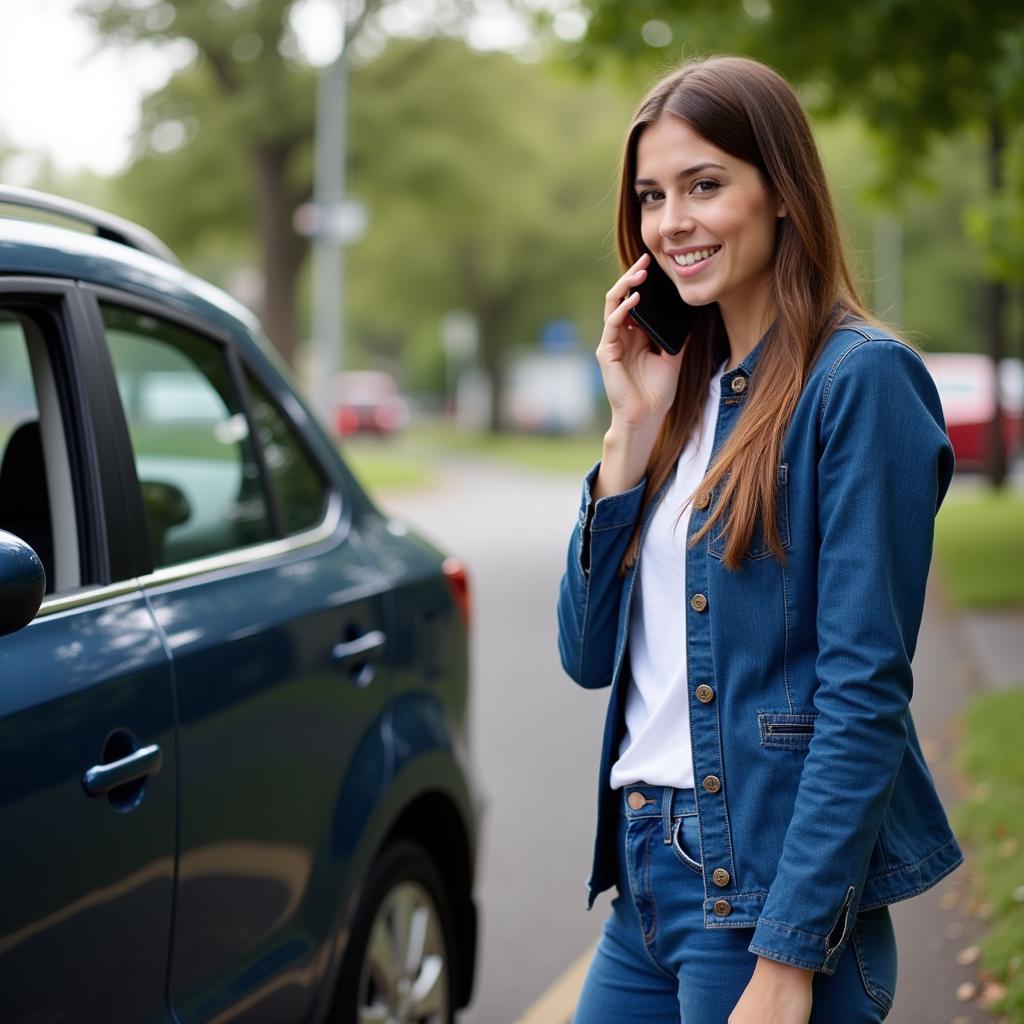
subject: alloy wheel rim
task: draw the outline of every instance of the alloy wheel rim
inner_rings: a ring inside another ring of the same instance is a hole
[[[448,957],[436,904],[424,886],[410,879],[399,883],[386,894],[371,925],[359,983],[358,1024],[446,1024],[449,1018],[448,993]]]

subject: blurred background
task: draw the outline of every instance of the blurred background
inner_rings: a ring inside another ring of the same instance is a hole
[[[586,951],[601,922],[582,910],[601,704],[561,679],[554,647],[554,597],[581,476],[599,456],[607,414],[593,353],[600,333],[603,293],[617,274],[612,228],[616,163],[632,109],[655,78],[686,55],[738,51],[771,62],[794,83],[812,119],[867,304],[923,351],[939,387],[958,462],[958,477],[939,517],[935,567],[919,654],[915,717],[972,863],[931,905],[898,922],[908,952],[892,1020],[1024,1020],[1024,753],[1024,445],[1024,15],[1019,0],[834,0],[637,0],[0,0],[0,182],[52,191],[137,220],[166,240],[187,267],[250,305],[337,437],[343,453],[384,505],[466,556],[477,577],[477,760],[491,804],[483,870],[483,975],[469,1020],[493,1022],[523,1017]],[[550,824],[574,834],[541,883],[534,872],[536,836],[520,826],[551,778],[578,809]]]

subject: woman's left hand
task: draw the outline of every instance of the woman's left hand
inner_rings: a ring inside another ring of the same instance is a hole
[[[793,966],[759,956],[752,976],[728,1019],[728,1024],[808,1024],[812,1003],[812,991],[813,971]]]

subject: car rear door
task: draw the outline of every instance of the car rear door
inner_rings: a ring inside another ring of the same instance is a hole
[[[175,710],[169,659],[141,589],[132,577],[142,513],[132,499],[133,464],[124,446],[120,407],[101,339],[90,333],[80,290],[71,283],[0,277],[0,528],[19,535],[36,549],[47,571],[47,594],[36,620],[0,642],[0,1020],[21,1022],[167,1021],[165,987],[172,918],[176,799]]]
[[[302,431],[284,411],[290,397],[261,383],[243,364],[232,337],[217,326],[118,294],[96,291],[97,305],[125,404],[151,538],[154,570],[141,581],[173,659],[179,707],[181,802],[179,868],[169,994],[180,1021],[288,1021],[305,1019],[327,965],[350,859],[388,772],[385,750],[387,599],[379,573],[370,570],[348,525],[344,498],[303,441]]]

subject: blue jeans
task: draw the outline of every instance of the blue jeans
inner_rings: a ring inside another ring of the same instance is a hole
[[[703,925],[704,879],[698,858],[700,847],[694,790],[637,785],[623,789],[618,828],[618,889],[586,979],[573,1024],[672,1024],[726,1024],[753,972],[758,957],[747,949],[753,931],[748,927],[707,930]],[[811,1024],[875,1024],[884,1020],[891,1005],[897,974],[896,946],[888,906],[859,914],[848,945],[831,976],[814,973]],[[630,794],[641,794],[646,802],[638,808],[630,806]]]

